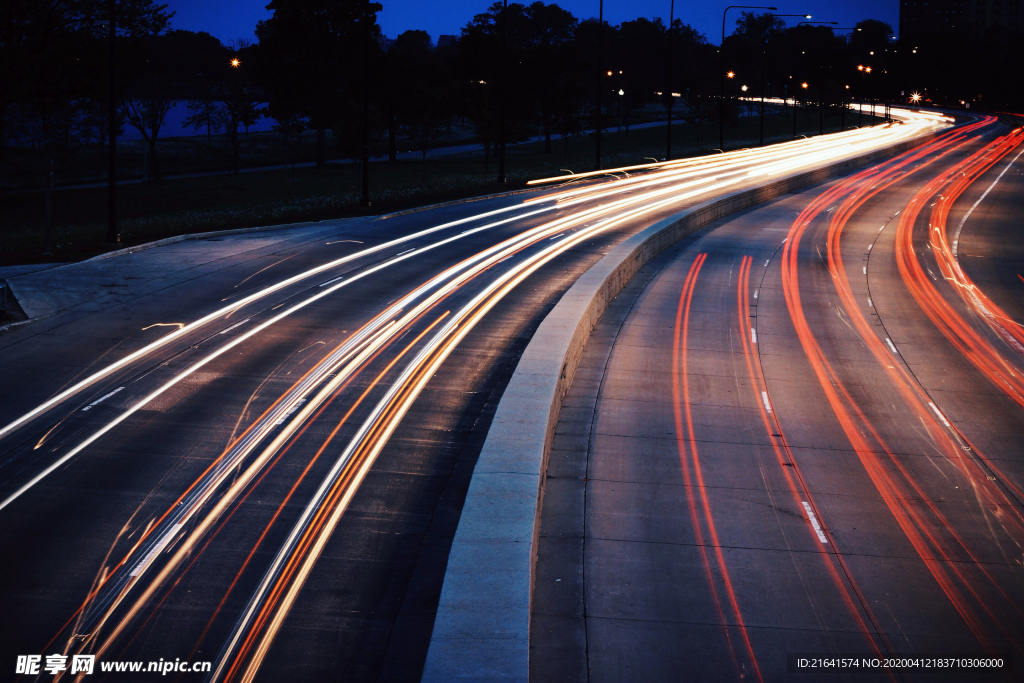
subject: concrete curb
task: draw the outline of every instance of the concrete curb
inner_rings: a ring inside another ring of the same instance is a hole
[[[301,222],[211,231],[200,233],[188,233],[114,250],[85,259],[68,263],[59,264],[44,270],[53,270],[93,261],[98,261],[131,254],[184,241],[198,240],[249,233],[266,232],[321,225],[325,228],[330,228],[330,224],[361,220],[388,219],[428,210],[506,196],[538,191],[542,188],[527,188],[464,198],[410,208],[386,214],[354,217],[346,217],[316,221]],[[15,284],[11,282],[21,275],[7,278],[0,278],[0,283],[5,283],[9,289],[10,296],[18,300]],[[47,317],[42,314],[17,323],[18,325]],[[0,332],[6,331],[16,325],[7,325],[0,328]]]
[[[213,237],[305,227],[336,222],[356,220],[387,219],[433,209],[536,191],[547,188],[526,188],[475,196],[415,207],[385,214],[336,218],[323,220],[280,224],[194,233],[188,233],[143,243],[129,247],[114,250],[85,259],[58,266],[71,265],[97,260],[102,260],[183,241],[207,239]]]
[[[423,683],[514,681],[525,683],[529,680],[529,631],[536,551],[548,456],[563,397],[569,388],[589,334],[615,296],[650,259],[681,238],[726,215],[890,157],[929,141],[938,134],[931,133],[897,145],[708,201],[656,223],[624,241],[583,274],[544,319],[525,350],[500,401],[472,477],[450,554],[423,675]]]
[[[269,231],[311,226],[332,221],[331,220],[304,222],[245,228],[230,229],[200,233],[189,233],[170,237],[110,251],[81,261],[74,262],[64,265],[73,265],[93,261],[106,259],[185,241],[207,239],[213,237],[217,237],[248,233]],[[347,220],[345,219],[332,219],[336,220]]]

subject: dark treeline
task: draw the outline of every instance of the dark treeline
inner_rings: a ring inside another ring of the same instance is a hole
[[[836,104],[870,98],[904,103],[914,90],[937,104],[973,103],[991,109],[1021,107],[1021,70],[1002,67],[1021,62],[1019,35],[915,37],[914,43],[894,41],[889,25],[868,19],[844,37],[823,26],[789,26],[770,14],[741,13],[721,50],[680,19],[670,29],[659,17],[600,26],[595,19],[580,20],[555,4],[493,4],[466,25],[457,40],[437,46],[424,31],[409,30],[393,39],[383,37],[375,19],[382,5],[364,0],[271,0],[272,17],[257,26],[257,43],[225,45],[208,34],[169,29],[171,13],[151,0],[115,0],[116,34],[112,49],[108,40],[109,0],[5,0],[0,17],[0,147],[41,148],[58,163],[90,144],[103,148],[107,129],[108,67],[112,55],[119,128],[134,126],[148,144],[153,176],[159,178],[158,140],[171,102],[189,100],[188,124],[205,135],[224,134],[235,172],[238,168],[238,132],[264,115],[273,118],[285,144],[305,130],[317,131],[317,165],[324,165],[330,153],[357,159],[364,151],[364,96],[367,100],[370,149],[394,160],[400,140],[424,153],[457,122],[470,126],[490,157],[499,142],[502,101],[508,142],[540,134],[547,152],[558,153],[557,139],[567,140],[595,127],[599,91],[606,113],[600,125],[628,124],[634,112],[654,104],[696,127],[720,116],[735,121],[740,96],[797,97],[803,102]],[[337,150],[328,150],[327,131],[331,131]],[[598,33],[604,48],[598,64]]]

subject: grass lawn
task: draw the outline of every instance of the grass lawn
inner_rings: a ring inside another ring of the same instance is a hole
[[[439,157],[425,161],[373,162],[370,172],[372,210],[359,209],[361,168],[351,163],[329,164],[326,169],[302,168],[127,184],[118,186],[118,218],[124,244],[131,245],[180,234],[387,212],[419,205],[523,187],[528,179],[561,174],[565,168],[579,173],[594,168],[594,136],[584,136],[567,142],[554,141],[551,154],[544,154],[540,142],[509,147],[507,157],[508,186],[496,185],[496,161],[492,158],[486,170],[482,153]],[[52,192],[55,257],[59,260],[76,260],[101,252],[106,228],[106,187]],[[0,194],[0,264],[40,261],[45,241],[45,194],[41,191]],[[616,132],[614,126],[602,136],[603,167],[608,168],[645,162],[665,155],[665,127]],[[677,158],[710,153],[718,144],[717,123],[702,124],[698,145],[691,124],[673,125],[673,156]],[[726,149],[756,146],[760,123],[755,115],[726,128]],[[792,138],[792,109],[787,116],[780,113],[765,118],[766,142],[784,141]],[[818,134],[817,112],[800,112],[798,133]],[[827,122],[825,133],[839,129],[837,116]],[[847,126],[856,124],[856,114],[846,114]],[[205,143],[205,137],[193,141],[193,145]]]

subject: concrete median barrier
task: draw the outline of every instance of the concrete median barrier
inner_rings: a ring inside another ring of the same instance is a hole
[[[938,133],[930,133],[887,148],[711,199],[649,226],[618,245],[577,280],[543,321],[528,345],[502,397],[476,465],[451,550],[422,681],[432,683],[455,681],[529,681],[529,629],[537,546],[548,456],[563,397],[569,388],[590,333],[616,295],[648,261],[679,239],[724,216],[897,155],[933,139]]]

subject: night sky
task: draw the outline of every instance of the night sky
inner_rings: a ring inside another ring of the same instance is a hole
[[[227,44],[240,38],[254,40],[255,23],[271,14],[265,10],[266,0],[163,0],[176,15],[171,21],[174,28],[209,32]],[[377,16],[385,36],[394,37],[407,29],[425,29],[436,42],[438,34],[457,34],[473,15],[484,10],[491,0],[379,0],[385,9]],[[840,4],[834,0],[775,0],[779,14],[811,13],[815,20],[838,21],[841,27],[851,26],[858,21],[870,18],[880,19],[898,29],[899,0],[862,0]],[[721,34],[721,13],[727,3],[690,2],[679,0],[676,4],[677,15],[717,44]],[[650,18],[661,16],[667,23],[670,0],[606,0],[605,5],[605,19],[614,24],[642,16]],[[564,0],[557,3],[581,19],[597,16],[599,0]],[[731,10],[727,26],[729,33],[740,10]],[[800,19],[788,19],[787,23],[794,23]]]

